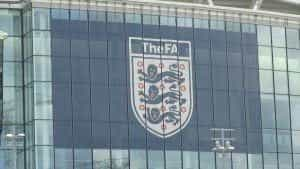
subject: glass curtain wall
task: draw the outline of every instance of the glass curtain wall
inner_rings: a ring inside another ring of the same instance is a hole
[[[45,169],[54,169],[53,131],[53,115],[52,102],[51,63],[50,32],[50,10],[40,8],[38,9],[25,9],[23,13],[23,25],[24,47],[24,66],[25,104],[26,140],[26,168]]]
[[[36,8],[25,10],[23,16],[24,55],[26,130],[27,167],[47,169],[108,169],[200,169],[243,168],[253,169],[270,168],[289,169],[298,165],[300,149],[300,130],[297,122],[298,116],[300,73],[299,62],[299,29],[290,29],[281,27],[249,24],[231,21],[218,17],[193,18],[189,16],[172,16],[173,12],[162,16],[146,14],[97,11]],[[193,67],[192,79],[193,85],[194,110],[189,124],[179,133],[169,138],[162,139],[146,131],[134,116],[130,101],[130,67],[128,51],[129,47],[129,37],[181,40],[190,41],[192,45]],[[237,148],[224,159],[210,151],[213,146],[211,138],[217,135],[208,129],[216,127],[236,129],[227,135],[236,139],[232,144]]]
[[[24,138],[23,115],[23,82],[22,75],[23,71],[22,66],[21,23],[21,12],[18,10],[10,10],[0,9],[0,30],[8,34],[8,37],[4,40],[3,45],[3,51],[0,52],[2,57],[1,58],[1,105],[0,128],[0,168],[20,169],[24,168]]]

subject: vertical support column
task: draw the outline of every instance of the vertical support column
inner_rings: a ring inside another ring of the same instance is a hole
[[[3,128],[3,55],[4,51],[3,53],[4,47],[4,41],[7,37],[7,34],[4,32],[0,31],[0,89],[1,87],[0,92],[0,105],[1,103],[0,110],[1,108],[0,113],[0,135],[1,135]],[[1,137],[0,139],[0,145],[1,143]]]

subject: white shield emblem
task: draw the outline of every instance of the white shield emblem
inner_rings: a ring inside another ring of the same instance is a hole
[[[162,39],[156,39],[133,37],[129,37],[129,49],[130,71],[131,103],[135,116],[140,124],[153,134],[162,138],[167,138],[181,131],[189,122],[193,109],[192,67],[191,58],[191,45],[190,41],[182,41]]]

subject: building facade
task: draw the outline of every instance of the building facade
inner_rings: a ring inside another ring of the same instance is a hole
[[[7,169],[300,169],[300,69],[300,17],[263,12],[254,13],[247,10],[217,9],[204,6],[196,6],[179,4],[123,2],[79,2],[31,1],[18,6],[11,5],[0,10],[0,30],[8,34],[0,50],[2,73],[2,110],[0,118],[0,168]],[[221,139],[223,130],[225,139],[229,137],[230,145],[235,148],[230,151],[214,151],[218,146],[216,140]]]

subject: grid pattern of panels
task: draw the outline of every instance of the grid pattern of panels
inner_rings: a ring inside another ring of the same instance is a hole
[[[23,110],[23,83],[22,76],[23,78],[22,63],[21,31],[21,12],[18,10],[8,10],[0,9],[0,30],[6,32],[8,35],[7,39],[4,40],[3,45],[3,58],[1,58],[1,102],[0,125],[0,168],[10,168],[15,169],[19,168],[22,169],[24,161],[23,162],[24,151],[23,147],[24,143]]]
[[[115,13],[56,9],[43,9],[45,13],[37,16],[44,16],[43,20],[51,20],[51,53],[52,71],[52,83],[54,131],[54,154],[52,149],[42,149],[48,155],[44,160],[49,159],[47,163],[40,164],[42,168],[114,168],[213,168],[267,168],[297,168],[299,159],[296,150],[298,146],[296,128],[292,127],[295,122],[291,122],[291,116],[296,115],[297,95],[298,85],[297,78],[298,72],[291,69],[298,69],[297,54],[299,47],[299,30],[236,23],[213,19],[209,20],[163,16]],[[127,41],[128,36],[179,39],[191,40],[194,45],[193,51],[196,110],[191,121],[191,125],[176,137],[166,140],[160,140],[145,131],[132,117],[129,101]],[[215,154],[210,151],[211,146],[209,129],[213,126],[237,128],[235,132],[230,134],[239,140],[235,144],[238,148],[229,158],[226,163]],[[38,41],[34,39],[40,46],[34,50],[48,52],[48,35],[43,35]],[[39,30],[39,35],[44,34],[49,31]],[[48,126],[41,122],[41,126]]]

